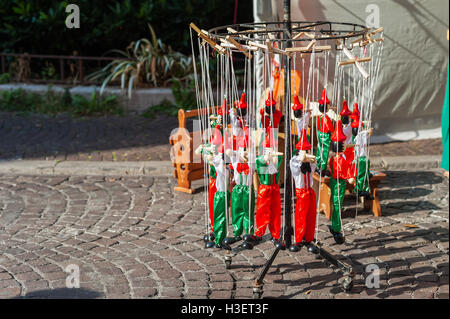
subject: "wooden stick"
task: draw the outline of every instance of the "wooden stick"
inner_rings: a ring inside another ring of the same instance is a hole
[[[384,27],[381,27],[367,34],[367,36],[371,36],[373,35],[381,32],[384,31]]]
[[[341,46],[344,53],[350,60],[355,60],[355,65],[366,80],[370,75],[369,74],[361,65],[357,60],[355,56],[338,40],[336,38],[336,43]]]
[[[308,51],[307,47],[292,47],[290,48],[286,48],[285,51],[289,53],[292,52],[306,52],[311,50],[310,48]],[[331,46],[329,45],[325,46],[315,46],[314,48],[316,52],[321,51],[327,50],[331,50]]]
[[[316,42],[316,40],[314,39],[307,45],[306,49],[307,51],[311,50],[312,47],[315,46]]]
[[[190,27],[196,31],[198,35],[199,36],[209,44],[216,50],[220,53],[222,54],[226,54],[228,55],[227,51],[222,47],[212,40],[199,29],[194,23],[190,23]]]
[[[351,59],[353,60],[340,61],[339,63],[339,67],[340,66],[346,65],[353,64],[357,61],[358,62],[367,62],[371,61],[371,58],[369,57],[365,57],[363,58],[358,58],[355,60]]]
[[[249,41],[248,44],[252,46],[257,47],[264,50],[268,51],[268,49],[267,45],[266,45],[251,41]],[[271,46],[271,50],[276,54],[289,55],[288,52],[282,50]]]
[[[273,60],[273,46],[272,48],[271,43],[269,39],[266,39],[266,44],[268,51],[270,59]]]
[[[227,27],[227,31],[231,33],[236,33],[238,32],[234,29],[230,27]],[[246,39],[250,39],[250,38],[244,35],[240,34],[239,33],[238,37]]]
[[[246,50],[233,38],[229,36],[226,36],[226,40],[235,45],[235,47],[245,55],[247,56],[247,58],[251,59],[252,57],[251,53],[250,53]]]

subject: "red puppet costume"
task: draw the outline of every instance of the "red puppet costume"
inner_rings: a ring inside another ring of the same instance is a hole
[[[295,247],[296,245],[298,248],[303,239],[307,244],[313,241],[315,233],[316,217],[316,198],[314,190],[312,189],[313,181],[312,173],[314,172],[316,165],[314,162],[310,163],[305,160],[305,152],[311,149],[311,146],[307,139],[306,129],[302,129],[300,136],[300,139],[296,145],[296,148],[299,152],[299,154],[293,157],[290,162],[290,166],[296,189],[295,191],[297,199],[295,210],[294,222],[295,238],[296,243],[294,247],[290,247],[290,251],[298,251]]]
[[[330,183],[332,203],[332,213],[330,230],[334,237],[336,243],[341,244],[345,241],[341,232],[341,214],[346,187],[346,180],[352,178],[352,175],[350,165],[343,152],[343,144],[346,138],[343,131],[341,121],[339,120],[336,125],[336,129],[331,138],[333,142],[332,149],[336,154],[329,159],[329,167],[331,175],[330,179]]]
[[[256,164],[257,172],[260,182],[258,189],[256,211],[256,230],[255,235],[258,237],[262,237],[265,233],[267,226],[268,226],[275,244],[280,239],[281,217],[281,200],[280,191],[278,183],[279,177],[279,170],[282,160],[282,155],[273,155],[268,152],[264,155],[259,155],[256,159]],[[276,146],[276,143],[272,136],[272,130],[269,130],[265,142],[265,146],[269,148]]]

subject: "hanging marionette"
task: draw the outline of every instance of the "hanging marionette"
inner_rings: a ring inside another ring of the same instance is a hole
[[[369,137],[372,133],[372,129],[368,130],[364,128],[364,123],[360,123],[359,118],[355,116],[353,121],[351,125],[352,129],[354,149],[354,159],[352,159],[353,165],[352,169],[353,175],[355,179],[355,185],[354,192],[363,197],[367,200],[373,200],[370,189],[370,161],[368,157],[368,149]]]
[[[226,244],[231,244],[241,239],[242,234],[245,232],[245,240],[243,246],[247,249],[252,249],[253,245],[249,239],[251,238],[254,232],[254,221],[255,195],[252,187],[253,173],[255,170],[254,157],[250,156],[250,162],[248,157],[249,133],[249,129],[247,126],[244,130],[244,134],[239,138],[237,144],[238,148],[238,152],[232,159],[232,167],[234,172],[233,177],[235,184],[232,193],[232,200],[231,204],[232,216],[232,222],[234,230],[233,237],[228,237],[224,240]]]
[[[215,155],[216,149],[212,144],[208,142],[199,146],[195,152],[198,156],[200,153],[203,157],[209,168],[208,194],[208,206],[210,222],[210,232],[209,236],[205,235],[204,239],[205,243],[205,248],[210,248],[214,247],[214,238],[215,240],[214,231],[214,198],[216,191],[216,172],[213,164],[212,163],[213,156]],[[217,135],[220,135],[220,126],[216,124],[215,131],[217,131]]]
[[[344,142],[346,138],[342,128],[342,122],[338,120],[335,131],[331,137],[331,150],[335,153],[329,160],[331,196],[332,200],[332,209],[331,226],[329,226],[330,231],[333,236],[336,243],[340,244],[344,243],[345,239],[341,229],[342,229],[341,222],[341,215],[346,187],[346,180],[348,179],[350,183],[354,182],[351,172],[350,164],[347,160],[344,153]]]
[[[281,221],[281,204],[280,189],[278,184],[279,178],[279,169],[283,158],[282,153],[276,151],[277,143],[274,137],[274,129],[269,129],[266,135],[265,146],[262,154],[256,158],[256,168],[260,183],[258,189],[256,209],[256,227],[255,238],[258,242],[264,234],[268,225],[274,245],[279,245]]]
[[[216,176],[216,190],[213,203],[213,218],[215,242],[215,247],[230,250],[231,248],[229,245],[223,242],[226,237],[228,228],[227,227],[228,212],[230,205],[230,193],[228,189],[228,182],[229,174],[226,166],[225,155],[225,150],[230,148],[226,134],[222,137],[220,131],[216,130],[211,142],[217,149],[217,151],[211,160],[215,170]]]
[[[331,143],[330,137],[334,129],[332,121],[325,112],[327,112],[327,108],[331,101],[327,98],[326,91],[325,87],[323,90],[321,99],[318,101],[319,105],[319,110],[322,114],[318,116],[317,121],[317,135],[318,141],[316,154],[317,166],[316,170],[318,174],[329,175],[329,171],[326,171],[329,152],[330,143]]]
[[[309,244],[314,240],[316,220],[316,197],[313,188],[313,179],[312,175],[315,170],[316,164],[316,160],[315,156],[306,153],[312,148],[307,138],[307,131],[305,128],[300,131],[300,138],[295,147],[298,151],[298,155],[291,158],[290,166],[295,185],[296,203],[294,217],[294,232],[295,242],[289,248],[290,251],[295,252],[299,251],[302,245],[307,245],[309,251],[315,253],[317,249],[314,245]]]

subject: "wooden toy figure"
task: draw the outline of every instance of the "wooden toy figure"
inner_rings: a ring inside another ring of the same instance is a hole
[[[250,157],[250,161],[246,160],[249,159],[244,155],[249,144],[248,138],[249,130],[246,126],[243,136],[238,140],[237,145],[239,149],[238,154],[232,158],[232,167],[234,171],[233,179],[236,184],[233,189],[232,194],[231,211],[232,209],[232,222],[234,230],[234,237],[232,241],[227,242],[225,238],[226,243],[231,244],[241,239],[241,235],[245,232],[247,236],[244,237],[248,240],[248,235],[253,235],[254,231],[254,223],[255,195],[252,187],[253,175],[255,169],[254,158]],[[253,245],[247,240],[244,244],[244,248],[252,249]]]
[[[211,143],[207,143],[199,146],[195,152],[197,154],[201,154],[204,158],[205,162],[208,164],[209,168],[208,194],[208,206],[210,222],[210,229],[211,231],[209,235],[205,235],[204,239],[205,243],[205,248],[210,248],[214,247],[214,202],[214,198],[216,191],[216,172],[214,166],[211,162],[215,151],[215,147]],[[215,129],[220,133],[219,124]]]
[[[295,147],[300,152],[290,160],[290,166],[295,185],[295,192],[297,200],[295,208],[294,221],[294,227],[295,243],[288,247],[290,251],[295,252],[299,251],[303,243],[307,245],[313,241],[315,233],[316,217],[316,198],[315,193],[312,187],[313,183],[312,173],[314,172],[316,166],[315,161],[316,161],[315,157],[306,153],[308,151],[312,148],[306,137],[307,133],[306,129],[302,129],[300,135],[300,139]],[[315,246],[312,245],[308,248],[313,252]]]
[[[256,158],[256,166],[257,172],[260,182],[258,189],[256,211],[256,240],[261,240],[261,238],[265,233],[267,227],[268,225],[272,236],[272,241],[275,245],[279,244],[281,221],[281,200],[280,189],[278,184],[279,176],[279,168],[283,158],[282,153],[277,152],[274,150],[277,144],[273,137],[273,130],[269,130],[266,135],[265,144],[266,147],[261,155]]]
[[[323,114],[317,117],[317,135],[318,141],[316,154],[317,166],[316,170],[318,174],[324,173],[324,175],[328,175],[328,172],[326,170],[330,144],[330,137],[334,129],[333,124],[331,120],[326,114],[327,107],[330,103],[330,101],[327,97],[325,87],[323,90],[321,99],[318,101],[319,105],[319,111]]]
[[[215,247],[229,250],[232,248],[227,244],[223,242],[227,233],[227,215],[230,204],[230,193],[227,189],[228,185],[227,181],[229,176],[226,166],[225,157],[225,150],[227,148],[227,138],[225,135],[222,141],[222,136],[218,134],[221,132],[215,129],[215,133],[211,141],[211,143],[217,147],[217,153],[212,157],[211,161],[214,167],[216,174],[216,190],[213,203],[213,219],[215,240]]]
[[[355,187],[354,192],[368,200],[373,200],[370,190],[370,172],[369,174],[370,166],[370,161],[367,154],[368,150],[368,145],[369,135],[371,134],[371,130],[366,130],[363,124],[359,122],[359,120],[356,116],[351,125],[352,129],[354,146],[354,160],[351,160],[354,162],[354,166],[353,170],[355,179]],[[361,130],[358,129],[361,124]]]
[[[347,160],[343,151],[346,138],[342,128],[342,122],[338,120],[335,131],[331,137],[331,149],[335,154],[329,159],[329,167],[331,175],[330,178],[330,183],[332,202],[332,209],[331,226],[329,226],[330,231],[333,236],[336,243],[340,244],[344,243],[345,239],[341,231],[341,213],[346,187],[346,181],[348,178],[350,183],[354,182],[351,172],[350,164]]]

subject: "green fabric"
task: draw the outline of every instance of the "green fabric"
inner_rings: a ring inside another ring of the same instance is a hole
[[[211,178],[216,178],[216,171],[214,165],[210,165],[210,168],[209,173]]]
[[[370,161],[364,156],[357,158],[357,178],[354,192],[370,192],[369,181],[370,181],[369,177]]]
[[[225,202],[225,192],[217,191],[214,197],[214,224],[213,222],[214,227],[215,243],[220,245],[225,238],[227,234],[227,212],[230,205],[230,193],[231,192],[227,191],[227,202]]]
[[[332,215],[331,219],[332,229],[337,232],[341,232],[341,221],[340,219],[346,187],[346,179],[341,179],[337,180],[330,176],[330,182],[332,202]]]
[[[256,162],[257,172],[261,185],[262,184],[266,185],[277,184],[279,179],[279,169],[282,162],[283,157],[282,155],[278,155],[278,160],[277,167],[278,173],[273,175],[267,174],[267,168],[268,166],[265,161],[263,155],[261,155],[256,158]]]
[[[446,92],[443,107],[441,124],[442,132],[443,153],[442,154],[441,167],[448,171],[449,169],[449,71],[448,69],[447,81]]]
[[[317,135],[318,141],[316,154],[317,168],[321,170],[322,170],[326,169],[327,165],[328,156],[329,152],[329,148],[331,143],[331,138],[330,134],[325,133],[318,131],[317,130]]]
[[[237,185],[233,188],[232,197],[232,221],[234,229],[234,236],[241,236],[244,230],[248,234],[254,234],[254,222],[255,196],[253,190],[250,193],[249,186],[243,185]],[[249,197],[251,196],[250,211],[249,215]]]

